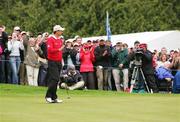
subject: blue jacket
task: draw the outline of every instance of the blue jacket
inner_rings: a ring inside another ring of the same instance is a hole
[[[161,80],[165,78],[169,78],[174,79],[174,77],[171,72],[171,71],[163,67],[158,67],[160,68],[156,69],[156,76],[159,77],[157,78]]]
[[[173,86],[173,90],[172,88],[173,93],[180,93],[180,71],[178,71],[175,76],[174,79]]]

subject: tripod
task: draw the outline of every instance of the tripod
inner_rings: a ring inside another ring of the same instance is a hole
[[[131,80],[130,92],[131,94],[135,83],[139,81],[139,77],[141,74],[142,78],[142,79],[146,88],[147,92],[150,93],[149,87],[148,86],[143,72],[141,66],[142,66],[140,61],[138,64],[136,61],[135,63],[135,67],[134,67]]]

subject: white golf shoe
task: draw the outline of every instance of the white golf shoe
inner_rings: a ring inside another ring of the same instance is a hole
[[[50,98],[45,98],[47,103],[53,103],[55,101]]]
[[[56,99],[52,101],[55,103],[62,103],[64,101],[60,99]]]

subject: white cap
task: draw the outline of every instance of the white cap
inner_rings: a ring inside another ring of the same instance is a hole
[[[24,30],[23,32],[22,30],[21,35],[23,34],[27,34]]]
[[[64,39],[64,36],[62,35],[59,37],[62,39]]]
[[[76,40],[81,37],[78,35],[77,34],[74,38],[74,40]]]
[[[72,43],[73,41],[73,39],[67,39],[65,42],[67,43],[68,42]]]
[[[17,26],[15,28],[14,26],[14,31],[19,30],[21,29],[19,28],[21,27]]]
[[[58,31],[64,31],[66,29],[64,28],[63,28],[59,25],[55,25],[53,28],[53,32]]]
[[[72,45],[74,46],[78,46],[80,45],[76,42]]]

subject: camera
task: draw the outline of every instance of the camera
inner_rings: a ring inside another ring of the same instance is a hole
[[[6,49],[5,47],[4,52],[6,55],[10,55],[11,54],[11,50],[10,52],[7,47]]]
[[[84,47],[82,48],[87,49],[91,49],[92,45],[89,45],[87,44],[82,46]]]
[[[137,66],[142,66],[142,58],[144,54],[143,48],[138,48],[135,53],[135,59],[134,64]]]

